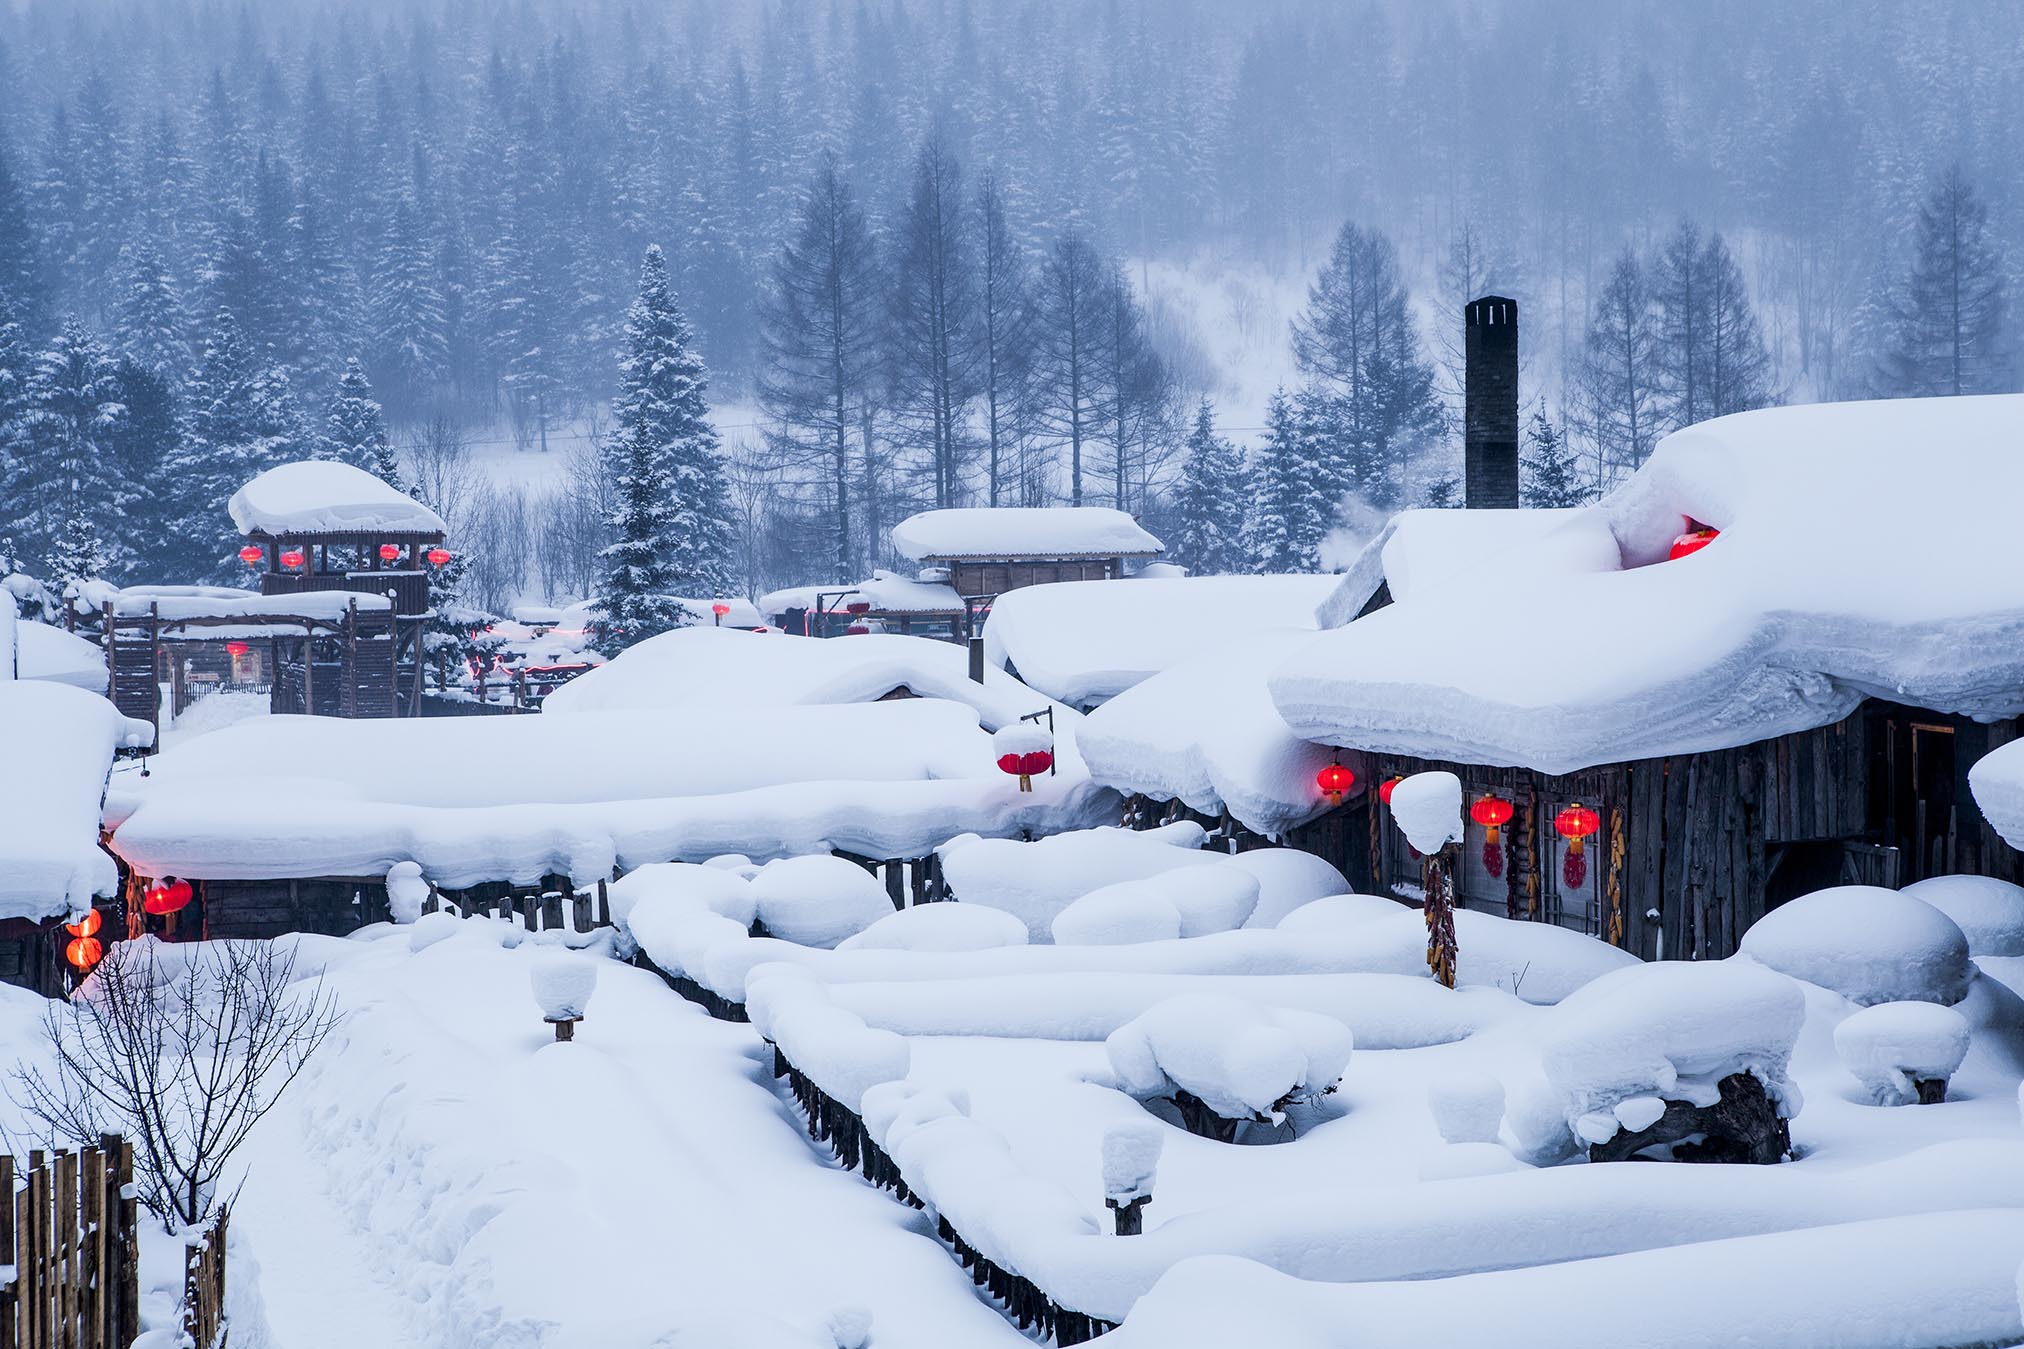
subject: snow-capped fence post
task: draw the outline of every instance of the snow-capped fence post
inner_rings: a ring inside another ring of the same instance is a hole
[[[1150,1201],[1164,1135],[1159,1126],[1149,1121],[1120,1124],[1107,1130],[1101,1143],[1106,1207],[1113,1211],[1116,1236],[1129,1236],[1142,1234],[1142,1210]]]
[[[544,1020],[555,1027],[555,1039],[559,1042],[572,1041],[574,1024],[582,1019],[596,984],[597,968],[591,960],[571,952],[552,952],[538,957],[530,971],[530,981],[535,999],[542,1009]]]
[[[1455,845],[1464,837],[1461,816],[1462,791],[1459,779],[1450,772],[1423,772],[1404,779],[1394,787],[1389,808],[1414,849],[1422,855],[1423,912],[1428,932],[1427,963],[1435,978],[1446,987],[1454,987],[1458,954],[1453,919],[1452,859]]]
[[[0,1155],[0,1267],[10,1275],[0,1287],[0,1349],[124,1349],[139,1334],[136,1205],[130,1197],[131,1149],[118,1135],[101,1135],[97,1145],[54,1153],[32,1151],[18,1191],[15,1158]]]

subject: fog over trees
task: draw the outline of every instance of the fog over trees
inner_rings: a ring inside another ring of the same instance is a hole
[[[1218,565],[1315,566],[1328,531],[1360,511],[1456,500],[1461,304],[1491,290],[1520,300],[1529,464],[1550,466],[1531,499],[1583,500],[1634,467],[1675,426],[1770,402],[2016,389],[2024,254],[2024,32],[2012,0],[1350,0],[812,0],[808,3],[473,0],[26,0],[0,12],[0,490],[0,554],[41,575],[187,581],[230,577],[224,495],[259,467],[307,454],[402,466],[473,552],[465,597],[484,606],[596,587],[618,535],[659,530],[620,491],[673,472],[639,436],[636,304],[651,247],[697,384],[749,434],[726,437],[721,490],[703,493],[738,588],[853,579],[890,559],[884,531],[911,509],[957,504],[1120,503]],[[1162,265],[1273,278],[1311,298],[1255,338],[1275,358],[1284,395],[1225,416],[1231,384],[1200,328],[1147,284]],[[538,488],[488,480],[471,454],[488,440],[568,461]],[[1231,538],[1232,493],[1242,492],[1246,539]]]

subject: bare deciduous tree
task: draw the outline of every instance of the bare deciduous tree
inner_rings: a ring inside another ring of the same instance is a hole
[[[69,1145],[95,1143],[105,1133],[120,1133],[134,1145],[138,1200],[171,1231],[203,1221],[214,1208],[231,1160],[250,1132],[338,1025],[343,1015],[319,976],[297,986],[294,947],[274,942],[218,942],[173,946],[149,938],[115,944],[73,1002],[51,1002],[43,1019],[53,1065],[17,1064],[11,1073],[7,1094],[50,1143]]]

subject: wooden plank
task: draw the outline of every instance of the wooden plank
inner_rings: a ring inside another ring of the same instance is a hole
[[[18,1306],[21,1283],[17,1240],[21,1222],[21,1202],[16,1192],[15,1160],[11,1153],[0,1153],[0,1266],[15,1267],[15,1277],[0,1289],[0,1349],[15,1349],[18,1344]]]
[[[118,1139],[116,1182],[119,1188],[119,1223],[121,1262],[119,1288],[120,1308],[118,1332],[113,1344],[125,1344],[140,1333],[138,1247],[137,1235],[138,1203],[135,1196],[132,1145],[129,1140]]]
[[[49,1332],[50,1310],[48,1295],[49,1284],[47,1255],[48,1245],[49,1179],[46,1153],[34,1149],[30,1155],[29,1202],[29,1241],[26,1292],[30,1314],[29,1334],[24,1338],[28,1349],[50,1349]]]

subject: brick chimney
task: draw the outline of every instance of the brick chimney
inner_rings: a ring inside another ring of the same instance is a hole
[[[1514,508],[1519,506],[1518,452],[1518,348],[1517,305],[1513,299],[1491,295],[1472,300],[1465,306],[1465,506],[1472,508]]]

